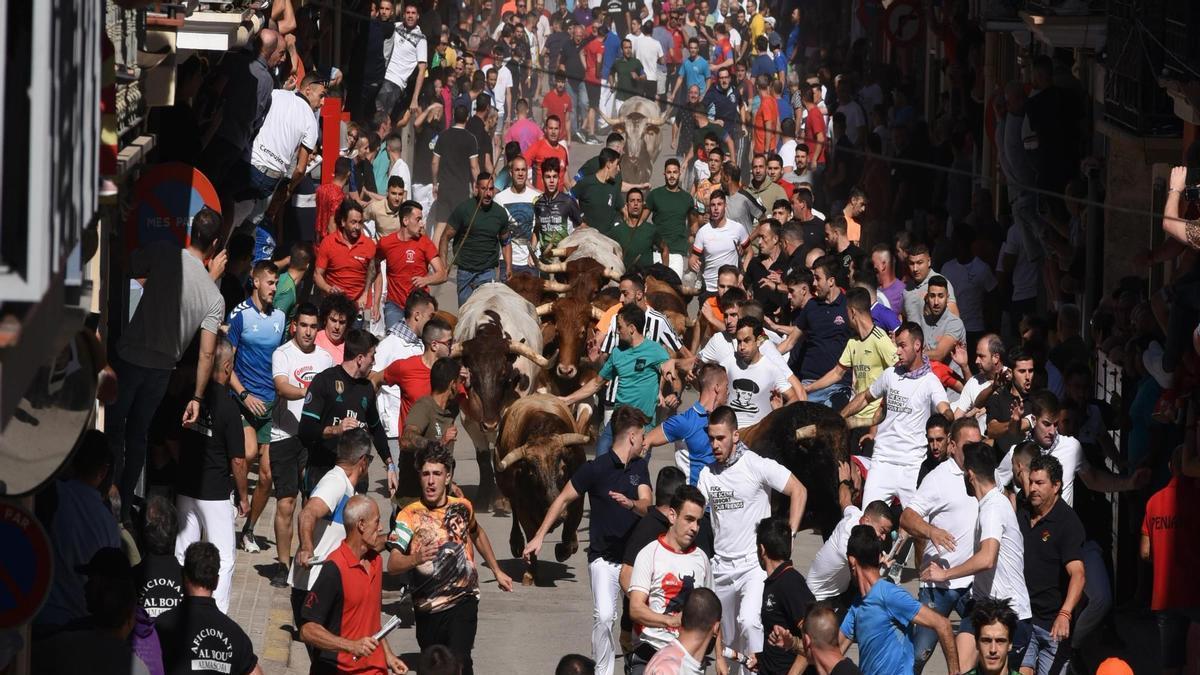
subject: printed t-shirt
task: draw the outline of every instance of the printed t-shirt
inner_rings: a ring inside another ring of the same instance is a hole
[[[659,343],[646,339],[636,346],[618,346],[609,356],[599,372],[599,377],[609,381],[617,380],[616,400],[618,404],[632,405],[643,412],[652,425],[657,404],[661,372],[660,364],[668,360],[669,356],[665,349]]]
[[[885,332],[876,326],[864,340],[853,338],[848,341],[838,361],[840,366],[853,372],[853,387],[855,394],[865,391],[886,369],[895,365],[896,357],[895,344]],[[864,419],[872,419],[881,403],[877,399],[868,405],[854,417]]]
[[[927,441],[925,437],[925,425],[932,411],[938,404],[947,402],[945,389],[932,373],[926,373],[916,378],[902,377],[895,367],[887,370],[869,386],[869,390],[873,398],[883,398],[886,393],[886,413],[878,428],[873,459],[903,466],[918,466],[924,459],[927,452]]]
[[[270,306],[263,312],[248,299],[238,305],[231,314],[227,336],[236,351],[234,369],[243,387],[266,405],[275,401],[276,393],[271,373],[272,355],[285,336],[286,318],[283,312]]]
[[[472,504],[466,499],[448,495],[445,505],[431,509],[419,500],[408,505],[398,513],[388,540],[388,546],[408,555],[414,550],[412,545],[436,547],[437,553],[433,560],[421,564],[414,568],[412,591],[415,611],[433,613],[450,609],[465,599],[479,596],[478,574],[475,564],[471,536],[477,528]]]
[[[629,592],[639,591],[647,594],[649,610],[659,614],[674,614],[682,612],[683,606],[692,590],[696,588],[712,588],[712,579],[708,556],[694,544],[686,550],[674,550],[663,535],[645,547],[637,554],[629,584]],[[657,650],[662,648],[678,637],[678,629],[643,626],[635,622],[634,629],[635,637]]]
[[[311,352],[305,353],[296,344],[294,340],[290,340],[274,350],[272,356],[271,375],[273,379],[282,376],[287,378],[288,384],[307,390],[316,375],[334,365],[332,359],[325,350],[314,347]],[[273,420],[271,435],[272,442],[288,439],[297,435],[304,404],[304,397],[298,399],[285,401],[286,405],[275,405],[272,410]]]
[[[715,462],[702,470],[696,486],[706,497],[714,528],[714,549],[716,556],[728,559],[736,559],[752,555],[756,549],[756,527],[761,520],[771,515],[771,491],[783,492],[792,473],[773,459],[764,458],[743,446],[741,457],[730,466]]]
[[[423,235],[414,240],[402,240],[398,231],[381,238],[378,244],[377,257],[386,263],[388,301],[402,308],[406,306],[407,297],[413,290],[413,278],[427,275],[431,261],[440,255],[436,244],[427,236]]]
[[[543,137],[531,146],[525,155],[536,189],[540,192],[545,190],[541,167],[545,160],[553,157],[559,159],[560,173],[560,185],[562,185],[562,178],[568,175],[568,148],[560,141],[552,145]]]
[[[533,263],[530,257],[530,246],[534,222],[534,204],[541,193],[528,185],[521,193],[515,192],[511,186],[496,194],[495,201],[507,209],[511,219],[510,241],[511,249],[511,261],[513,266],[531,266]]]
[[[777,392],[781,394],[792,388],[790,381],[790,372],[760,354],[758,360],[752,364],[742,364],[737,356],[725,359],[719,363],[726,370],[729,380],[729,405],[736,414],[739,429],[744,430],[762,420],[773,409],[771,403],[772,394]]]
[[[1157,611],[1200,607],[1200,586],[1195,573],[1200,567],[1200,549],[1195,534],[1200,520],[1197,516],[1197,488],[1195,480],[1174,476],[1165,487],[1154,494],[1147,503],[1141,530],[1142,536],[1149,538],[1153,578],[1151,609]]]
[[[376,243],[369,237],[360,233],[356,241],[352,243],[348,242],[342,232],[338,231],[324,240],[317,250],[316,268],[324,270],[326,280],[330,285],[338,288],[353,301],[361,297],[366,289],[366,280],[368,268],[376,252]]]

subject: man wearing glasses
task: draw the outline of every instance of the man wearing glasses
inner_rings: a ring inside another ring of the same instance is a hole
[[[401,394],[401,405],[397,428],[386,430],[399,436],[404,427],[408,413],[415,401],[432,393],[431,382],[431,369],[437,358],[448,357],[453,343],[451,326],[442,318],[435,316],[428,319],[422,331],[421,338],[425,348],[421,354],[398,360],[386,365],[383,370],[370,373],[370,380],[377,386],[382,384],[399,386]]]

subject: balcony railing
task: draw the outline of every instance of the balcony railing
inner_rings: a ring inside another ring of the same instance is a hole
[[[1167,57],[1162,42],[1166,24],[1165,0],[1110,0],[1107,18],[1108,26],[1105,53],[1106,78],[1104,90],[1105,114],[1106,120],[1139,136],[1177,136],[1180,131],[1180,122],[1174,113],[1172,100],[1157,82]]]

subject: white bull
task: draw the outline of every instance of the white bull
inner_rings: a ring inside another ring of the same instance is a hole
[[[615,271],[617,278],[625,272],[622,247],[611,238],[590,227],[584,227],[576,230],[559,242],[548,253],[552,256],[559,258],[564,262],[582,259],[592,259],[606,268]]]
[[[461,345],[474,337],[480,324],[492,322],[491,318],[484,313],[491,310],[501,317],[503,330],[516,345],[525,345],[514,350],[521,356],[514,365],[526,377],[518,391],[522,397],[531,393],[537,381],[538,370],[546,364],[541,356],[543,341],[540,321],[537,315],[535,306],[506,285],[499,283],[488,283],[475,290],[465,304],[460,308],[454,335],[456,345]]]
[[[660,129],[667,121],[655,102],[639,96],[634,96],[623,102],[615,118],[610,118],[602,115],[607,123],[615,129],[621,129],[625,138],[625,145],[621,160],[622,181],[632,184],[650,184],[654,164],[659,152],[661,141]]]

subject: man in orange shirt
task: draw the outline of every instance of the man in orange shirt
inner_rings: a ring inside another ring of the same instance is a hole
[[[324,239],[318,249],[314,279],[316,285],[323,293],[342,293],[356,302],[360,314],[367,307],[370,287],[376,271],[374,260],[376,253],[376,243],[369,237],[363,236],[363,211],[361,206],[352,200],[347,200],[340,205],[335,216],[338,232]],[[377,320],[379,312],[377,305],[373,319]]]
[[[525,156],[530,169],[535,172],[536,186],[539,192],[545,191],[541,168],[542,163],[549,158],[554,157],[559,159],[560,175],[564,189],[570,189],[572,182],[570,173],[567,169],[568,161],[568,150],[565,144],[560,141],[560,137],[562,122],[556,115],[548,115],[544,125],[544,137],[540,139],[527,151]]]
[[[775,153],[778,147],[780,124],[780,118],[777,98],[772,94],[770,77],[764,75],[759,75],[756,81],[760,102],[758,109],[754,116],[753,133],[753,153],[758,154]]]

